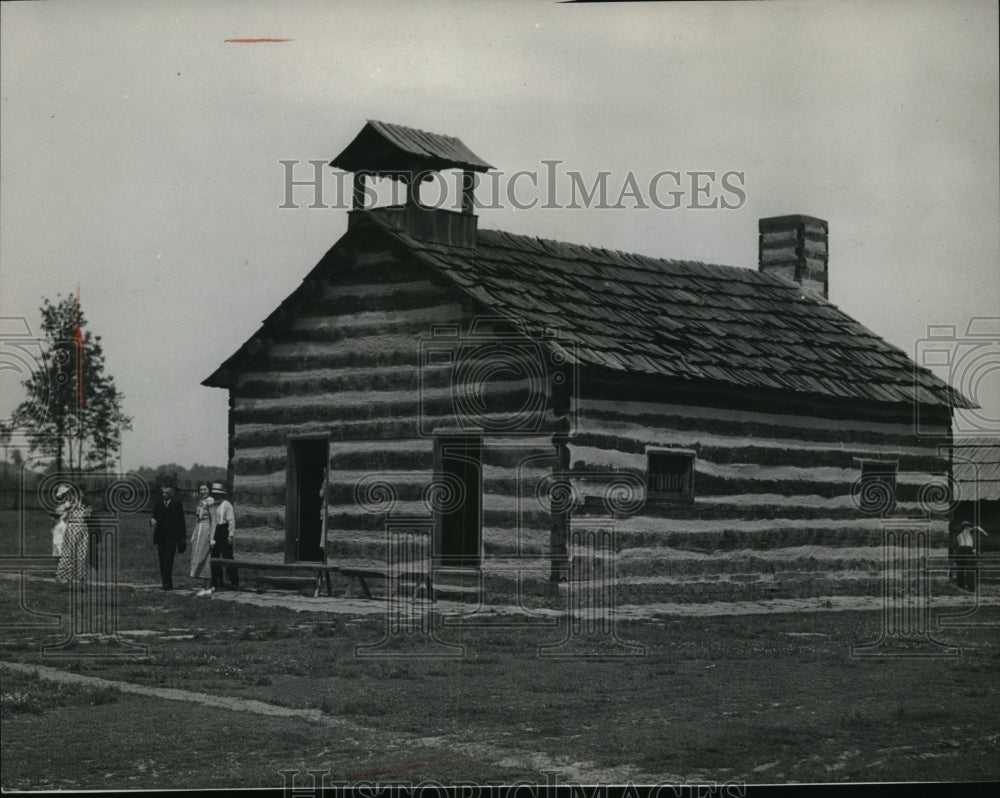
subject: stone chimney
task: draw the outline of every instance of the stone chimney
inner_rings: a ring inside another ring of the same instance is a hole
[[[759,219],[759,272],[771,274],[799,283],[806,292],[828,298],[828,222],[817,218],[803,215],[784,216]]]

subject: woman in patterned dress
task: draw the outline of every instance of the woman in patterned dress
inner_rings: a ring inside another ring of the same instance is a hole
[[[66,525],[62,543],[62,550],[55,577],[61,581],[80,580],[85,578],[88,566],[89,535],[88,520],[92,510],[85,503],[83,490],[78,486],[70,490],[64,517]]]
[[[191,556],[190,577],[195,578],[200,578],[204,580],[203,588],[196,595],[205,596],[210,594],[210,581],[209,560],[212,542],[212,533],[214,526],[212,515],[214,500],[209,494],[209,487],[208,483],[203,482],[198,485],[199,497],[194,513],[196,517],[196,525],[191,538]]]

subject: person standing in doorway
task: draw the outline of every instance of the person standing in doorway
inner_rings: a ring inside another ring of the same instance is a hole
[[[225,498],[226,493],[222,483],[214,482],[211,489],[211,495],[215,503],[214,535],[211,555],[214,560],[219,558],[233,560],[234,554],[235,519],[233,505]],[[222,566],[212,561],[211,569],[212,588],[220,589],[224,587],[223,581]],[[238,570],[234,567],[227,567],[226,570],[231,588],[239,589],[239,581]]]
[[[150,523],[154,529],[153,544],[157,547],[162,584],[160,589],[173,590],[173,566],[176,553],[185,551],[186,545],[186,526],[183,509],[179,500],[175,500],[173,487],[166,485],[161,488],[161,496],[155,505]]]

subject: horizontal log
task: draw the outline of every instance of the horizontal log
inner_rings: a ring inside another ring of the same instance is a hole
[[[436,302],[427,306],[414,305],[405,309],[387,311],[379,310],[334,316],[322,315],[316,316],[296,315],[290,331],[301,331],[309,329],[338,330],[354,331],[359,334],[369,334],[387,327],[391,328],[397,325],[409,327],[415,323],[423,326],[424,331],[430,334],[432,325],[444,321],[450,323],[461,324],[467,321],[465,307],[462,302],[449,300],[445,302]],[[386,294],[387,286],[379,286],[371,295],[381,295]]]
[[[773,504],[748,505],[729,502],[718,501],[710,503],[697,501],[693,507],[673,507],[655,508],[648,505],[643,509],[643,517],[663,522],[669,520],[681,523],[692,520],[807,520],[857,520],[862,514],[852,506],[783,505]],[[532,529],[548,529],[551,524],[551,515],[543,512],[519,513],[515,510],[500,509],[494,510],[486,509],[483,515],[485,525],[500,527],[516,527],[519,522]],[[328,525],[335,528],[358,530],[383,528],[384,522],[379,515],[352,512],[331,512],[328,517]],[[401,502],[397,509],[401,512],[427,512],[422,502]],[[574,518],[583,519],[589,518],[587,512],[582,510],[574,514]],[[605,517],[601,508],[600,517]]]
[[[422,425],[417,417],[399,419],[389,417],[360,421],[345,421],[334,424],[308,421],[300,424],[269,424],[244,421],[235,425],[233,441],[238,456],[245,451],[278,446],[284,450],[288,435],[327,435],[333,443],[367,441],[383,445],[390,443],[420,438],[423,425],[431,430],[455,425],[454,414],[442,416],[426,416]],[[430,446],[434,440],[431,435],[421,438]]]
[[[334,291],[328,296],[315,296],[303,302],[297,312],[307,316],[335,316],[374,311],[401,311],[451,302],[456,300],[465,301],[456,291],[428,283],[421,285],[408,284],[404,286],[383,285],[379,292],[346,294]]]
[[[790,519],[797,520],[813,519],[818,520],[857,519],[864,516],[845,496],[846,502],[838,505],[810,504],[792,504],[790,497],[761,494],[758,498],[765,500],[758,504],[733,500],[729,497],[696,498],[693,506],[661,505],[647,504],[640,510],[644,517],[659,519],[674,519],[678,521],[721,519],[758,520]],[[593,514],[604,515],[604,508],[584,508],[574,512],[574,518],[584,518]],[[834,500],[822,500],[829,503]]]
[[[912,413],[900,419],[871,420],[844,418],[840,416],[783,412],[765,412],[758,409],[717,407],[704,405],[634,400],[624,401],[610,397],[602,400],[582,397],[578,409],[581,419],[593,418],[657,426],[676,419],[684,419],[704,425],[709,429],[720,423],[742,422],[762,431],[761,437],[775,437],[774,432],[788,429],[825,431],[835,427],[846,431],[869,432],[913,438]],[[947,432],[947,427],[942,425],[941,432]]]
[[[913,408],[911,402],[879,402],[854,398],[800,394],[786,390],[757,388],[721,387],[716,383],[705,381],[694,382],[646,375],[613,373],[589,368],[581,376],[582,390],[580,404],[581,416],[586,417],[591,410],[612,407],[618,412],[659,415],[693,411],[705,418],[731,419],[734,411],[754,424],[766,423],[792,427],[828,427],[831,422],[843,422],[844,429],[891,432],[899,427],[912,428]],[[838,347],[838,362],[848,361],[855,355],[909,370],[912,365],[902,352],[874,352],[861,347]],[[935,434],[947,435],[951,416],[947,407],[927,407],[920,421],[938,426]],[[774,346],[775,365],[791,357],[815,359],[815,353],[805,345],[799,353],[794,344],[784,343]],[[819,363],[816,367],[816,375],[835,380],[850,374],[840,375]],[[809,313],[822,312],[822,307],[809,307]],[[670,403],[664,402],[664,397],[670,397]]]
[[[283,342],[314,342],[333,343],[346,340],[357,341],[376,335],[407,335],[415,343],[430,338],[433,326],[446,322],[460,323],[465,318],[457,306],[449,304],[425,308],[418,313],[413,311],[413,318],[392,320],[391,316],[402,316],[403,312],[399,311],[392,313],[377,312],[331,317],[308,317],[301,319],[281,337]],[[351,319],[372,315],[388,317],[380,323],[351,323]]]
[[[286,491],[283,487],[274,489],[254,488],[238,488],[234,489],[232,497],[234,504],[239,506],[242,510],[252,508],[270,508],[284,505],[286,497]]]
[[[850,496],[854,480],[833,481],[809,480],[761,480],[750,478],[729,478],[706,474],[696,474],[694,485],[695,499],[734,496],[778,495],[788,499],[811,496],[826,499]],[[914,484],[898,483],[895,492],[897,501],[915,503],[924,483]],[[590,493],[600,495],[602,486],[594,486]],[[587,489],[580,489],[581,494],[588,494]]]
[[[785,465],[805,468],[814,467],[852,467],[856,459],[891,454],[898,462],[900,471],[943,472],[949,468],[948,458],[935,454],[932,449],[920,454],[909,454],[891,453],[881,449],[845,448],[837,447],[801,448],[789,441],[787,446],[761,446],[752,444],[736,446],[708,445],[702,444],[698,449],[698,457],[719,464],[731,464],[750,463],[762,465]]]
[[[420,368],[415,364],[368,369],[325,369],[306,372],[253,372],[242,375],[234,394],[238,397],[259,398],[304,396],[343,391],[409,391],[414,393],[422,387],[443,388],[451,386],[454,379],[451,367],[428,367]]]
[[[695,428],[684,430],[664,426],[647,426],[619,421],[596,421],[591,419],[571,438],[571,442],[585,440],[584,435],[607,436],[609,441],[619,438],[630,442],[621,451],[638,452],[641,445],[664,446],[677,446],[702,452],[711,448],[753,451],[758,449],[773,451],[774,455],[767,455],[762,452],[760,456],[779,457],[784,451],[800,458],[816,458],[817,463],[823,458],[854,457],[893,459],[904,457],[929,458],[947,463],[947,455],[938,453],[936,445],[927,444],[917,447],[909,447],[892,444],[852,444],[774,437],[753,437],[720,434],[707,425],[704,429]],[[731,457],[722,456],[711,458],[719,462],[728,459],[736,459],[738,453]],[[938,470],[940,466],[932,466],[921,470]],[[599,445],[602,439],[598,437],[592,440]]]
[[[828,444],[829,448],[838,447],[865,449],[874,444],[895,448],[904,447],[928,455],[936,454],[936,442],[925,442],[913,435],[912,428],[899,427],[895,432],[868,430],[838,429],[834,422],[827,427],[812,428],[783,427],[779,430],[769,425],[756,424],[737,417],[727,420],[712,420],[678,416],[629,415],[610,409],[593,414],[598,423],[588,423],[588,419],[582,419],[574,438],[577,442],[589,435],[600,436],[610,423],[627,424],[633,440],[668,440],[669,431],[677,434],[678,442],[699,440],[698,433],[740,439],[751,445],[756,439],[780,441],[782,445],[793,446],[796,442]]]
[[[285,528],[285,507],[277,505],[257,507],[244,505],[236,506],[234,501],[234,510],[236,517],[237,533],[245,525],[252,528],[258,528],[262,527],[280,529]]]
[[[331,275],[331,280],[321,284],[319,293],[321,297],[330,299],[345,296],[376,296],[390,292],[412,293],[436,289],[451,292],[456,296],[462,296],[458,291],[438,275],[426,267],[396,262],[388,264],[373,263],[361,269],[355,268],[340,269],[336,274]]]
[[[415,406],[420,399],[426,407],[442,406],[454,409],[456,413],[469,411],[474,406],[470,396],[480,397],[492,407],[493,401],[512,403],[515,408],[543,406],[547,395],[545,385],[539,385],[533,380],[517,379],[490,382],[486,385],[467,388],[450,382],[440,387],[428,387],[419,393],[415,390],[398,388],[382,391],[360,390],[342,390],[326,393],[304,394],[275,398],[255,398],[236,396],[234,401],[235,409],[245,414],[251,411],[278,408],[305,408],[318,406],[335,408],[355,406],[361,404],[379,405],[383,404],[395,407]]]
[[[840,527],[831,522],[801,524],[780,526],[768,521],[751,523],[767,524],[764,528],[754,529],[727,523],[718,524],[722,529],[680,530],[664,529],[662,521],[644,530],[631,530],[615,527],[615,544],[623,551],[639,547],[664,547],[682,550],[709,553],[742,549],[761,550],[799,546],[819,546],[829,548],[838,548],[856,546],[880,546],[885,536],[880,526],[861,527],[861,520],[844,521]],[[938,547],[946,542],[948,532],[943,527],[932,531],[932,539]]]
[[[380,397],[380,401],[339,406],[332,406],[319,403],[293,406],[278,405],[266,407],[237,407],[231,412],[234,424],[285,425],[291,426],[307,424],[328,426],[332,434],[345,423],[395,416],[414,420],[402,427],[413,437],[418,429],[429,433],[435,428],[438,420],[443,422],[441,426],[466,429],[482,428],[487,432],[509,430],[516,434],[553,432],[560,427],[553,414],[528,396],[506,394],[488,397],[488,412],[471,414],[449,396],[429,398],[419,404],[415,396],[391,400]],[[377,435],[373,437],[396,437],[392,435]]]
[[[274,343],[268,350],[267,363],[296,362],[296,359],[308,360],[322,357],[355,354],[373,358],[382,357],[391,353],[398,353],[407,356],[406,362],[420,363],[420,343],[412,335],[391,333],[372,333],[361,338],[324,342],[297,342],[283,341]],[[378,362],[369,362],[364,365],[375,366]]]
[[[786,549],[756,550],[717,552],[710,555],[666,549],[636,549],[623,552],[615,557],[615,574],[620,577],[683,574],[772,574],[784,571],[806,571],[814,573],[863,570],[881,572],[883,551],[881,546],[834,549],[830,550],[815,546],[803,546]],[[577,566],[600,568],[605,564],[588,551],[570,551]]]
[[[308,370],[330,368],[363,368],[406,365],[416,368],[419,362],[419,353],[416,348],[389,349],[374,351],[356,351],[350,348],[343,348],[331,351],[327,346],[313,344],[295,344],[288,347],[296,347],[270,353],[264,361],[255,365],[255,369],[269,368],[274,369]]]
[[[254,454],[255,450],[238,451],[231,462],[231,466],[235,473],[250,475],[259,474],[268,474],[287,469],[287,456],[284,449],[274,454]]]
[[[391,470],[374,469],[359,471],[330,471],[327,493],[328,501],[334,504],[351,504],[358,490],[375,480],[391,485],[399,497],[405,500],[418,501],[435,478],[433,468],[404,471],[397,468]],[[483,470],[482,483],[486,495],[533,497],[538,490],[540,482],[548,478],[550,472],[536,469],[501,469],[486,466]],[[256,496],[269,495],[278,496],[283,504],[286,488],[286,477],[284,473],[270,475],[265,479],[257,477],[247,477],[237,471],[234,481],[234,493],[242,503]]]
[[[535,487],[542,477],[536,474],[519,478],[515,475],[504,478],[484,478],[483,483],[484,496],[484,506],[488,507],[500,497],[514,499],[520,495],[525,506],[535,508],[543,508],[548,511],[548,502],[536,500]],[[425,471],[403,476],[397,473],[389,473],[385,479],[392,487],[399,500],[406,502],[420,502],[434,478],[433,471]],[[379,472],[374,471],[363,475],[359,479],[343,482],[331,480],[327,493],[330,504],[348,505],[355,503],[358,492],[370,478],[379,479]]]
[[[386,440],[376,439],[346,441],[332,440],[330,447],[330,467],[336,469],[350,469],[373,468],[378,470],[433,468],[433,437],[409,437]],[[284,470],[286,453],[286,436],[299,430],[277,427],[260,428],[252,435],[247,434],[241,438],[246,445],[238,447],[233,463],[238,472],[249,475],[270,474]],[[554,448],[542,438],[509,439],[485,437],[481,461],[487,466],[517,468],[525,465],[535,468],[550,468],[554,460]],[[250,446],[254,438],[271,445]],[[326,432],[322,427],[313,427],[311,432]]]
[[[287,478],[287,469],[257,473],[249,473],[241,469],[235,469],[233,480],[234,490],[272,489],[278,487],[284,489]]]
[[[782,530],[810,529],[839,531],[846,534],[851,530],[881,531],[882,519],[859,515],[843,519],[816,519],[808,521],[777,517],[754,519],[733,518],[711,519],[692,518],[684,520],[666,517],[650,517],[638,515],[616,519],[616,529],[623,533],[656,535],[667,532],[681,534],[732,532],[755,534],[783,534]],[[947,530],[947,522],[943,520],[930,520],[928,525],[934,535]]]
[[[525,529],[548,530],[551,525],[551,518],[548,513],[536,512],[519,514],[513,510],[492,510],[486,509],[483,513],[483,525],[501,527],[506,526],[517,527],[519,519]],[[350,511],[330,512],[328,516],[328,528],[348,530],[372,530],[383,529],[385,522],[383,514],[373,514],[365,513],[352,507]],[[411,502],[401,501],[396,506],[396,513],[426,513],[427,509],[423,502]]]
[[[547,557],[549,550],[549,531],[545,529],[504,529],[488,528],[483,530],[483,551],[486,556],[522,556],[532,558]],[[353,556],[385,559],[387,538],[384,530],[380,529],[362,531],[339,529],[328,530],[326,550],[330,556]]]

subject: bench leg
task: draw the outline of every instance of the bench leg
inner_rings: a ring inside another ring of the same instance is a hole
[[[323,577],[324,577],[327,594],[330,597],[332,597],[332,589],[330,576],[329,571],[323,571]]]
[[[313,595],[314,598],[319,596],[320,589],[322,581],[322,573],[318,572],[316,577],[316,581],[314,586]]]
[[[423,593],[430,602],[434,601],[431,582],[429,577],[424,577],[414,579],[410,595],[411,603],[414,603]]]
[[[359,575],[358,578],[363,591],[366,597],[370,599],[373,597],[368,587],[364,576]]]

